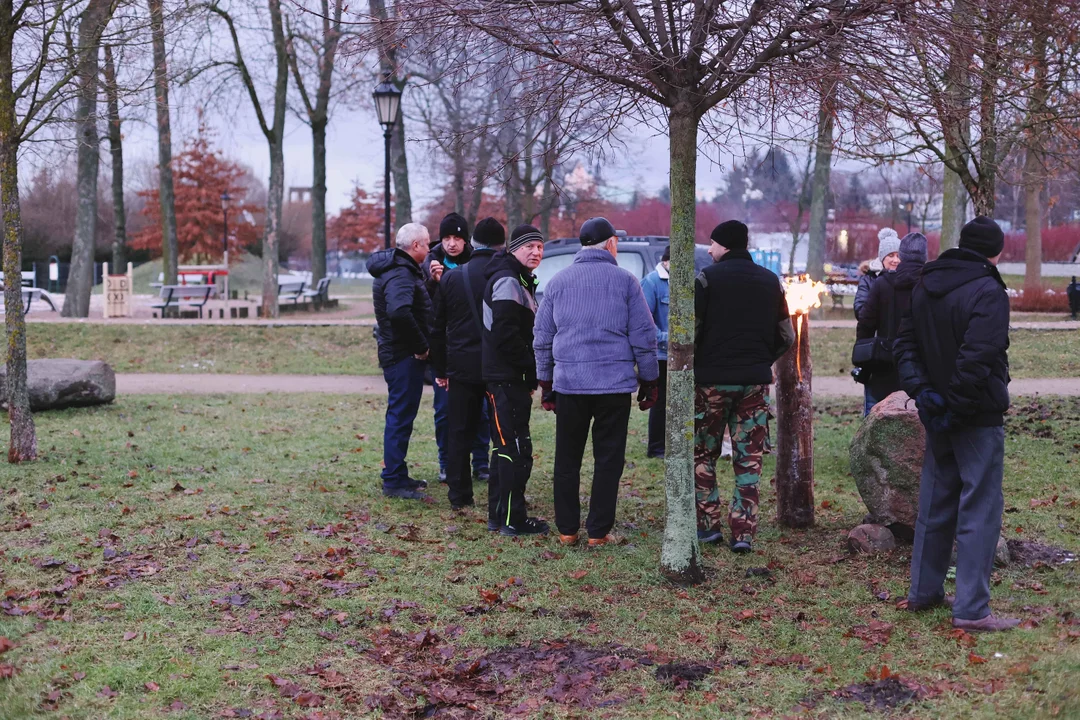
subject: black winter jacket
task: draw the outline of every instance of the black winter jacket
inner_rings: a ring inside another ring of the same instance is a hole
[[[485,289],[482,313],[484,328],[482,343],[482,364],[483,380],[487,383],[508,383],[521,384],[533,390],[538,386],[533,345],[533,330],[537,306],[535,295],[537,281],[533,274],[511,254],[501,250],[488,264],[485,273],[488,279]]]
[[[483,384],[481,322],[484,294],[488,280],[485,272],[495,253],[495,249],[481,248],[473,251],[469,262],[444,273],[434,297],[434,322],[432,332],[431,354],[432,364],[436,377],[447,377],[474,384]],[[465,282],[467,273],[469,283]],[[470,296],[467,287],[472,291]]]
[[[440,242],[433,246],[421,265],[429,295],[434,300],[439,283],[431,275],[431,264],[433,260],[438,262],[444,266],[444,274],[453,268],[446,267],[446,252]],[[466,243],[462,252],[452,260],[456,266],[460,266],[468,262],[473,252],[470,244]]]
[[[429,337],[432,314],[431,304],[419,264],[404,251],[394,248],[373,252],[367,263],[368,272],[374,277],[373,290],[373,299],[377,325],[376,334],[379,365],[384,368],[413,355],[429,351]]]
[[[912,291],[920,277],[924,264],[920,262],[902,262],[896,271],[883,273],[873,281],[863,306],[856,333],[858,339],[877,337],[883,338],[891,345],[897,337],[901,319],[910,312]],[[895,367],[885,370],[875,370],[866,384],[872,396],[880,400],[901,389],[898,372]]]
[[[945,399],[947,409],[963,424],[974,426],[1000,426],[1010,403],[1008,389],[1010,379],[1007,352],[1009,345],[1009,301],[1004,283],[996,268],[983,256],[968,250],[956,248],[945,251],[936,261],[926,264],[921,280],[912,293],[911,314],[902,320],[894,348],[902,388],[913,398],[926,389],[934,389]]]
[[[731,250],[716,263],[702,270],[695,283],[696,337],[695,364],[695,379],[698,384],[758,385],[772,383],[772,366],[794,343],[794,332],[784,294],[778,277],[769,270],[754,263],[748,251]]]

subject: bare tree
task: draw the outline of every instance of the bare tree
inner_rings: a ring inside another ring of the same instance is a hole
[[[287,40],[288,57],[302,108],[301,116],[311,128],[313,144],[312,232],[311,245],[312,267],[312,283],[316,283],[326,275],[326,138],[334,76],[337,69],[338,49],[343,36],[342,19],[344,0],[333,0],[332,8],[329,0],[320,0],[320,13],[311,19],[319,22],[318,32],[312,32],[303,21],[290,25]],[[305,76],[314,76],[314,93],[305,82]]]
[[[172,170],[171,122],[170,116],[169,87],[170,82],[167,62],[163,0],[148,0],[153,51],[153,68],[158,146],[158,173],[159,201],[162,232],[163,281],[167,285],[176,285],[178,278],[179,246],[177,234],[177,223],[175,211],[175,195]]]
[[[417,0],[399,5],[399,14],[426,29],[449,26],[479,30],[508,50],[512,63],[517,55],[536,60],[530,74],[537,84],[560,88],[567,96],[600,98],[614,122],[629,114],[646,121],[659,120],[668,131],[672,222],[670,286],[671,290],[666,463],[665,478],[668,512],[661,564],[664,575],[678,582],[697,583],[704,577],[697,539],[693,481],[694,379],[694,261],[697,148],[703,118],[718,104],[741,93],[750,102],[752,88],[764,94],[798,74],[792,58],[813,52],[820,43],[881,6],[875,2],[845,3],[830,12],[831,3],[817,0],[739,3],[718,1],[689,4],[671,0],[567,3],[560,0],[510,0],[494,4],[478,0]],[[774,85],[759,88],[749,85],[762,72],[769,72]]]
[[[399,228],[403,225],[412,222],[412,207],[406,146],[406,139],[403,107],[399,105],[398,117],[394,125],[391,140],[391,172],[393,177],[394,229]],[[369,4],[372,17],[375,23],[375,37],[377,41],[381,77],[403,89],[405,85],[405,78],[399,76],[398,48],[399,44],[395,38],[396,19],[388,12],[385,0],[370,0]],[[392,189],[388,187],[383,190],[389,194]]]
[[[112,249],[112,268],[119,273],[127,263],[126,233],[126,221],[124,195],[123,147],[118,85],[112,44],[104,47],[104,86],[107,102],[108,137],[112,162],[112,175],[111,184],[114,219],[114,237]]]
[[[217,15],[226,23],[234,49],[234,60],[227,63],[235,68],[252,104],[259,126],[267,142],[270,161],[265,233],[262,240],[263,274],[261,305],[262,318],[274,318],[278,316],[278,256],[281,231],[284,188],[284,166],[283,151],[284,125],[287,106],[287,87],[289,71],[289,62],[280,0],[266,0],[271,24],[272,45],[275,62],[275,73],[273,83],[272,117],[267,115],[245,57],[235,21],[229,12],[216,5],[207,6],[208,10]]]
[[[94,251],[97,235],[98,201],[98,179],[100,160],[98,121],[99,54],[102,35],[115,8],[114,0],[89,0],[81,15],[74,58],[77,64],[76,77],[78,92],[75,119],[77,130],[77,174],[78,202],[71,264],[62,315],[66,317],[87,317],[94,280]]]

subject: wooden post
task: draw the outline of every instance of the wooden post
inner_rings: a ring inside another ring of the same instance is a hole
[[[777,377],[777,461],[776,468],[777,520],[780,525],[793,528],[802,528],[814,525],[813,456],[813,434],[812,367],[810,351],[809,316],[800,312],[792,317],[796,332],[796,344],[776,363]]]

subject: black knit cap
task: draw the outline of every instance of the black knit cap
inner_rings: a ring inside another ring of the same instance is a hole
[[[516,227],[512,232],[506,248],[508,252],[512,253],[517,249],[531,242],[535,241],[544,242],[544,238],[538,229],[531,225],[523,224]]]
[[[439,240],[451,236],[456,236],[466,240],[469,238],[468,225],[467,221],[459,214],[452,212],[444,217],[440,224],[439,231]]]
[[[582,225],[579,234],[579,240],[583,246],[589,246],[604,243],[612,237],[626,237],[625,231],[616,231],[613,226],[606,218],[599,217],[587,219]]]
[[[664,250],[661,257],[661,261],[670,261],[670,246],[666,246]]]
[[[488,217],[479,221],[476,225],[473,232],[473,239],[475,243],[488,247],[496,247],[504,245],[506,241],[506,232],[504,226],[493,217]]]
[[[718,225],[712,232],[710,236],[711,240],[724,247],[730,250],[746,250],[748,247],[748,227],[743,223],[736,220],[729,220]]]
[[[999,256],[1004,247],[1004,233],[998,224],[990,218],[983,216],[978,216],[961,228],[959,247],[976,252],[988,258]]]

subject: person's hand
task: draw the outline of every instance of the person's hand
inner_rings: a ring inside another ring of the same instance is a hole
[[[444,267],[440,262],[433,260],[430,264],[430,272],[433,279],[437,282],[439,282],[444,271]]]
[[[448,378],[435,378],[435,384],[439,387],[444,389],[448,389],[449,381],[448,383]]]
[[[422,353],[414,354],[415,359],[423,361],[428,359],[430,350],[426,350]]]
[[[657,379],[650,381],[641,381],[637,398],[639,409],[643,411],[649,410],[657,403],[659,387]]]
[[[916,398],[916,404],[919,409],[931,417],[944,414],[947,410],[944,398],[938,393],[931,389],[920,391]]]
[[[952,430],[956,429],[957,423],[955,417],[951,411],[947,411],[941,415],[930,417],[929,429],[934,432],[940,434],[948,433]]]
[[[541,390],[541,405],[545,411],[554,412],[556,408],[555,395],[551,381],[540,380],[538,383]]]

